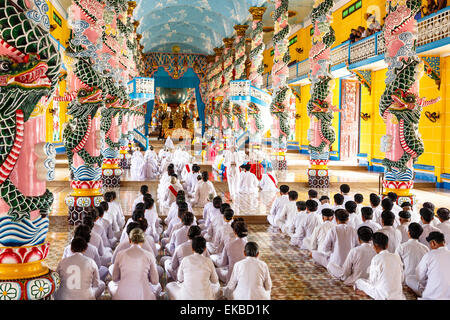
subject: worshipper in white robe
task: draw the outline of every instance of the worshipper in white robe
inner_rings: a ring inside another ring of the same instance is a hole
[[[301,220],[298,227],[295,232],[295,238],[298,239],[297,245],[302,249],[306,249],[311,247],[312,235],[315,229],[321,225],[321,220],[318,215],[315,214],[317,210],[318,204],[313,200],[306,200],[306,214],[305,218]]]
[[[211,194],[212,193],[215,197],[217,194],[215,188],[211,181],[209,181],[208,172],[204,171],[203,173],[202,171],[202,180],[197,184],[195,192],[194,197],[191,201],[191,204],[195,207],[204,207],[208,202],[209,194]]]
[[[350,200],[346,202],[345,202],[344,206],[346,210],[349,214],[349,220],[347,224],[354,228],[356,230],[357,227],[362,223],[362,219],[358,216],[356,212],[357,206],[356,202],[352,201],[354,200]]]
[[[147,180],[154,180],[158,178],[159,174],[159,166],[157,160],[152,156],[147,156],[149,157],[145,157],[145,176]]]
[[[267,217],[267,219],[272,228],[277,228],[275,221],[276,221],[277,215],[279,215],[284,207],[289,201],[288,193],[289,191],[289,186],[285,185],[281,185],[280,188],[280,196],[275,199],[273,203],[269,214]]]
[[[193,164],[191,169],[190,172],[186,173],[185,178],[183,178],[184,183],[183,186],[186,191],[187,195],[190,197],[194,197],[197,186],[199,182],[198,177],[200,176],[201,178],[201,174],[199,172],[201,168],[198,164]]]
[[[420,218],[422,223],[421,224],[423,228],[423,232],[420,237],[419,240],[420,242],[430,248],[430,244],[429,243],[426,239],[430,233],[434,231],[436,232],[440,232],[440,229],[437,228],[432,225],[432,221],[435,220],[434,217],[434,213],[431,209],[427,208],[424,207],[419,210]]]
[[[168,171],[168,167],[171,165],[173,165],[174,174],[175,172],[176,174],[176,170],[173,157],[173,153],[169,153],[171,152],[167,153],[165,157],[161,160],[159,170],[160,172],[164,172]]]
[[[97,266],[94,260],[84,255],[84,253],[87,249],[88,245],[84,239],[77,237],[72,240],[71,247],[72,255],[61,260],[58,265],[56,271],[59,275],[61,283],[59,288],[52,296],[57,300],[94,300],[101,296],[105,288],[105,283],[100,280]]]
[[[116,244],[114,243],[110,243],[110,241],[108,237],[107,236],[107,231],[104,227],[102,222],[101,221],[101,216],[103,216],[104,210],[103,212],[103,207],[96,207],[92,209],[95,211],[95,217],[93,216],[94,221],[94,225],[92,231],[99,235],[102,239],[102,241],[105,247],[108,248],[112,249],[112,247]]]
[[[233,269],[234,265],[239,261],[245,258],[244,253],[244,249],[247,242],[248,229],[246,224],[242,218],[239,218],[233,221],[232,226],[234,233],[234,239],[230,239],[224,248],[221,254],[212,255],[211,258],[215,265],[219,280],[226,284],[229,280],[231,276]]]
[[[161,262],[164,266],[168,278],[174,280],[172,281],[177,281],[177,275],[178,269],[183,258],[187,256],[192,254],[192,240],[196,237],[201,236],[201,229],[197,226],[193,225],[189,227],[188,236],[189,240],[185,242],[178,246],[170,259],[162,259]],[[207,250],[205,250],[202,256],[209,257],[209,254]]]
[[[298,246],[298,242],[299,240],[297,236],[296,237],[296,232],[300,225],[302,219],[306,218],[306,202],[304,201],[297,201],[296,204],[297,211],[292,223],[292,224],[288,231],[291,238],[290,243],[291,245]]]
[[[435,210],[435,206],[433,203],[429,202],[425,202],[422,204],[423,208],[427,208],[429,209],[433,212],[433,216],[434,216]],[[437,219],[432,219],[430,223],[433,227],[437,227],[438,223],[439,225],[439,220]],[[416,216],[418,216],[417,221],[415,221],[412,219],[414,222],[417,222],[423,226],[423,223],[420,218],[420,211],[419,209],[419,214]]]
[[[343,206],[344,205],[345,207],[345,203],[349,201],[353,201],[354,197],[349,194],[350,192],[350,186],[347,184],[341,184],[340,187],[340,191],[344,198]]]
[[[92,215],[88,214],[86,214],[82,221],[82,225],[86,225],[90,228],[91,232],[90,236],[91,234],[90,242],[93,246],[97,248],[100,257],[101,263],[104,266],[108,266],[111,260],[112,254],[112,249],[104,246],[101,236],[94,232],[93,228],[94,226],[94,221]]]
[[[207,242],[207,249],[210,254],[221,254],[225,246],[228,242],[234,238],[234,231],[232,227],[234,212],[232,208],[228,208],[223,211],[223,224],[219,225],[215,232],[214,237],[212,242]]]
[[[381,214],[383,210],[383,209],[380,204],[381,203],[381,199],[380,198],[377,194],[373,193],[371,193],[369,197],[370,205],[373,211],[373,221],[377,223],[381,226]]]
[[[173,219],[177,217],[178,213],[179,206],[181,202],[185,202],[187,203],[188,209],[188,211],[193,212],[190,202],[186,202],[186,196],[184,191],[180,190],[177,195],[176,200],[171,206],[169,209],[166,219],[164,221],[165,224],[169,226],[171,224],[172,220]]]
[[[163,204],[163,200],[168,187],[170,185],[170,181],[173,175],[175,174],[174,170],[174,166],[175,165],[171,164],[168,167],[167,172],[165,172],[161,175],[159,185],[158,183],[157,192],[157,198],[160,206],[158,207],[161,213],[164,207]]]
[[[321,245],[325,239],[328,231],[336,225],[332,222],[334,215],[334,211],[329,208],[325,208],[321,210],[322,221],[323,221],[320,225],[316,226],[310,238],[306,239],[311,239],[302,243],[305,249],[309,250],[313,255]],[[298,241],[296,242],[291,241],[291,244],[295,245],[299,245]]]
[[[170,151],[170,149],[174,149],[174,147],[175,147],[173,142],[170,136],[168,136],[165,142],[165,147],[167,147]]]
[[[102,201],[99,206],[103,209],[101,211],[99,208],[99,212],[100,218],[99,220],[103,227],[106,233],[106,235],[111,245],[111,247],[113,247],[117,244],[118,240],[114,233],[112,223],[107,219],[105,219],[105,211],[106,213],[109,209],[109,205],[106,201]]]
[[[398,230],[393,226],[395,219],[395,218],[394,214],[390,211],[384,211],[381,216],[382,220],[382,228],[377,232],[381,232],[387,235],[389,240],[389,245],[387,250],[391,253],[395,253],[395,251],[397,248],[401,243],[402,236],[399,230]]]
[[[163,198],[163,207],[166,213],[174,201],[175,203],[178,191],[182,190],[184,191],[182,186],[181,185],[178,181],[177,177],[174,173],[171,178],[170,183],[166,189],[165,194]]]
[[[159,222],[158,214],[156,209],[155,202],[153,198],[149,198],[144,200],[144,210],[145,208],[144,216],[148,223],[149,227],[147,232],[145,233],[152,237],[153,237],[154,241],[157,242],[159,241],[160,235],[162,232],[162,228]]]
[[[439,208],[437,211],[438,220],[441,222],[435,226],[443,233],[445,237],[445,241],[447,245],[447,247],[450,251],[450,210],[446,208]]]
[[[278,181],[274,174],[273,173],[271,168],[267,168],[267,173],[263,173],[259,186],[262,192],[277,192],[279,191],[278,186]]]
[[[192,254],[183,258],[178,269],[177,278],[177,282],[171,282],[167,284],[166,289],[168,296],[170,300],[215,300],[219,297],[220,286],[214,265],[211,259],[202,255],[206,249],[206,240],[200,236],[192,239]]]
[[[210,216],[210,223],[206,233],[204,235],[205,239],[210,243],[215,241],[215,238],[218,231],[224,223],[224,214],[225,210],[231,208],[231,205],[228,203],[222,203],[219,210],[219,213],[217,213],[217,209],[213,211],[213,215]]]
[[[146,163],[144,157],[140,151],[135,151],[137,152],[134,152],[131,158],[131,165],[130,167],[131,179],[137,181],[141,181],[145,180],[146,176],[145,165]]]
[[[431,251],[424,255],[416,269],[420,285],[423,290],[422,295],[422,299],[431,300],[450,300],[450,253],[445,244],[445,237],[443,233],[434,231],[428,235],[427,239],[430,243]]]
[[[382,228],[377,222],[373,221],[373,209],[370,207],[362,207],[361,210],[361,219],[362,223],[357,226],[358,229],[363,226],[367,226],[372,229],[373,233],[377,232],[378,231]]]
[[[397,230],[400,231],[401,235],[402,235],[401,239],[401,243],[408,241],[409,237],[408,231],[409,232],[408,228],[410,223],[411,223],[411,213],[408,211],[402,211],[400,212],[399,213],[399,221],[400,223],[398,227],[397,225]]]
[[[125,226],[122,231],[119,242],[121,242],[127,239],[128,239],[128,235],[126,231],[129,224],[133,222],[139,222],[139,220],[141,220],[145,218],[145,216],[144,203],[138,203],[135,209],[132,214],[131,218],[127,220]]]
[[[142,246],[145,241],[145,233],[137,227],[130,232],[130,239],[131,247],[118,253],[116,259],[112,279],[108,286],[110,292],[113,300],[156,300],[155,294],[152,290],[151,284],[155,286],[159,284],[159,280],[155,257],[149,252],[143,249]]]
[[[356,213],[360,220],[362,220],[361,214],[361,210],[364,205],[363,206],[364,199],[363,195],[359,193],[356,193],[354,196],[354,202],[357,204]]]
[[[280,228],[282,232],[291,235],[290,231],[293,227],[293,223],[297,212],[297,208],[296,203],[298,199],[298,192],[291,190],[288,194],[289,202],[285,204],[279,215],[277,215],[275,222],[278,228]]]
[[[192,212],[186,212],[183,214],[182,221],[182,226],[173,232],[168,245],[167,244],[166,249],[171,256],[174,252],[176,248],[185,242],[189,240],[188,235],[189,228],[193,225],[194,220],[194,216]]]
[[[348,217],[348,213],[342,209],[338,209],[335,214],[337,225],[336,225],[328,231],[326,238],[318,249],[318,252],[313,252],[312,258],[317,263],[327,268],[328,272],[333,276],[337,278],[342,277],[342,267],[351,249],[359,245],[356,232],[351,226],[347,225]]]
[[[154,148],[151,144],[145,153],[145,157],[147,158],[148,157],[152,158],[157,159],[158,157],[157,153],[154,150]]]
[[[394,204],[391,200],[390,198],[386,197],[381,202],[381,206],[383,210],[381,214],[381,216],[384,211],[393,213],[394,217],[394,221],[392,225],[395,229],[396,228],[400,225],[398,214],[396,214],[393,212],[393,208]],[[382,217],[380,216],[381,218],[381,220],[380,224],[383,225],[382,221]]]
[[[407,286],[411,288],[417,295],[421,296],[421,290],[419,287],[419,283],[418,278],[416,273],[416,269],[423,256],[429,251],[428,247],[418,241],[419,237],[423,232],[423,228],[417,223],[411,223],[408,227],[409,240],[401,244],[396,250],[396,252],[400,257],[404,265],[405,282]]]
[[[241,165],[241,158],[239,154],[233,145],[230,149],[225,152],[224,159],[224,165],[226,166],[227,180],[229,190],[231,199],[232,200],[236,198],[239,192],[240,178],[239,166]]]
[[[165,147],[161,149],[158,154],[158,159],[160,163],[170,152],[168,148],[166,147]]]
[[[123,228],[125,223],[125,217],[120,203],[117,197],[117,195],[116,191],[111,191],[111,194],[113,199],[112,203],[109,203],[109,205],[115,207],[115,211],[117,212],[116,217],[116,221],[119,228]]]
[[[376,232],[373,236],[373,245],[377,255],[373,257],[369,269],[369,279],[358,279],[355,283],[355,288],[364,292],[372,298],[376,300],[404,300],[406,299],[403,293],[402,283],[404,279],[403,264],[399,256],[395,253],[391,253],[387,250],[389,241],[388,236],[380,232]]]
[[[199,220],[199,225],[202,229],[202,234],[205,238],[206,239],[205,235],[207,234],[210,228],[212,222],[215,218],[220,216],[220,210],[222,203],[222,198],[219,196],[217,196],[212,199],[212,201],[206,204],[203,210],[203,219]]]
[[[104,195],[104,199],[105,201],[108,205],[108,210],[104,212],[104,216],[103,218],[109,222],[111,224],[114,235],[117,239],[118,235],[120,237],[121,232],[121,228],[119,224],[120,218],[118,217],[120,214],[117,207],[115,206],[114,202],[114,198],[112,192],[106,192]]]
[[[93,246],[90,242],[91,235],[91,231],[89,227],[85,225],[78,225],[74,231],[74,238],[81,238],[85,240],[88,244],[87,249],[82,254],[94,260],[97,266],[100,278],[104,282],[106,278],[109,275],[108,268],[102,264],[97,248]],[[73,253],[71,250],[71,246],[70,244],[65,247],[62,258],[63,259],[73,255]]]
[[[246,258],[238,262],[234,266],[233,271],[230,279],[227,285],[224,289],[224,295],[227,299],[240,300],[270,300],[270,296],[272,285],[269,269],[266,263],[258,259],[259,253],[258,245],[254,242],[249,242],[245,245],[244,254]]]
[[[373,232],[371,228],[367,226],[363,226],[358,229],[357,232],[360,245],[351,249],[343,265],[342,270],[342,275],[341,279],[345,285],[353,286],[356,280],[361,278],[366,280],[369,276],[368,269],[371,263],[372,258],[377,254],[370,242],[373,236]]]
[[[341,194],[334,194],[333,198],[334,202],[334,206],[333,204],[332,209],[335,211],[339,209],[345,209],[344,202],[344,196]]]
[[[393,192],[389,192],[387,195],[387,197],[391,200],[393,204],[393,208],[391,210],[394,214],[397,221],[398,221],[398,213],[403,210],[397,203],[398,198],[397,194]]]
[[[239,195],[247,197],[248,195],[253,196],[251,195],[256,195],[258,192],[258,186],[259,182],[254,173],[250,172],[251,165],[249,164],[248,164],[244,166],[244,172],[243,170],[240,174],[239,181],[240,188],[239,186]]]

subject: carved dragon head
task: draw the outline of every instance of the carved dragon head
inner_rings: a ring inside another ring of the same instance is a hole
[[[389,106],[388,111],[394,115],[399,119],[416,123],[418,123],[420,119],[422,108],[438,102],[440,99],[439,97],[428,101],[424,98],[420,98],[414,93],[397,89],[391,97],[394,102]]]

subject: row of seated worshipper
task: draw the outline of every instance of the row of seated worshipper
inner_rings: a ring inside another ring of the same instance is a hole
[[[362,26],[358,26],[358,28],[354,29],[356,28],[351,29],[351,34],[350,32],[349,39],[352,44],[353,43],[360,40],[372,35],[373,34],[377,32],[381,31],[382,27],[378,21],[377,22],[375,14],[366,13],[365,15],[365,19],[367,22],[368,27],[366,28]]]
[[[89,209],[81,224],[76,227],[70,244],[65,249],[57,270],[61,278],[61,285],[53,298],[64,300],[84,300],[100,298],[107,287],[113,300],[191,299],[203,300],[224,298],[231,299],[270,299],[271,281],[268,266],[258,258],[259,250],[257,243],[247,241],[248,227],[242,219],[234,219],[234,213],[229,204],[223,203],[221,198],[217,196],[206,204],[204,210],[204,219],[197,221],[192,213],[192,206],[187,202],[183,191],[178,192],[175,201],[170,207],[169,213],[164,222],[158,215],[156,203],[146,186],[141,186],[141,194],[136,197],[132,216],[126,223],[114,192],[107,192],[104,196],[105,200],[97,207]],[[165,277],[170,281],[164,289],[160,280]]]
[[[426,0],[427,4],[422,5],[421,9],[422,17],[427,16],[431,14],[435,13],[444,8],[447,7],[447,0],[437,0],[439,1],[433,0]]]
[[[313,261],[327,270],[331,276],[340,280],[346,285],[353,286],[360,294],[364,293],[375,299],[383,300],[390,299],[405,299],[403,284],[405,284],[423,299],[450,299],[450,276],[447,271],[450,266],[450,222],[449,211],[446,207],[438,209],[435,216],[433,203],[425,202],[417,214],[410,203],[406,202],[399,206],[395,203],[397,195],[390,192],[382,201],[377,194],[370,194],[370,204],[364,207],[362,194],[350,195],[350,187],[344,183],[340,188],[341,192],[333,196],[334,203],[330,204],[329,196],[323,196],[319,199],[317,190],[308,190],[309,199],[305,201],[298,201],[298,193],[285,185],[280,186],[280,196],[274,201],[268,218],[272,232],[282,232],[291,238],[291,244],[302,250],[308,250]]]

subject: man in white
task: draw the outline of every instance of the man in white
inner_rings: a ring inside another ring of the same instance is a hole
[[[206,241],[202,236],[192,239],[192,254],[183,258],[179,267],[177,275],[177,282],[171,282],[167,284],[166,289],[168,296],[170,300],[215,300],[218,298],[220,287],[217,274],[213,263],[211,259],[202,255],[206,249]]]
[[[209,179],[208,172],[204,171],[203,173],[202,171],[202,180],[197,184],[194,197],[191,202],[194,207],[204,207],[208,202],[209,194],[211,194],[212,193],[215,197],[217,194],[213,184],[212,183]]]
[[[289,186],[285,185],[281,185],[280,188],[280,196],[275,199],[273,203],[269,214],[267,217],[267,219],[270,224],[272,228],[276,228],[276,224],[275,222],[277,215],[279,215],[284,207],[289,201],[288,193],[289,191]]]
[[[383,210],[383,209],[380,204],[381,203],[381,199],[380,198],[377,194],[373,193],[371,193],[369,197],[370,203],[370,207],[372,208],[373,212],[373,220],[380,225],[381,225],[381,214]]]
[[[276,216],[276,218],[275,223],[277,227],[281,229],[283,233],[291,234],[287,231],[290,231],[293,223],[293,221],[297,212],[296,202],[298,199],[298,193],[295,191],[290,190],[288,194],[289,201],[284,207],[281,211],[279,215]]]
[[[443,233],[445,237],[445,241],[447,244],[447,248],[450,249],[450,210],[446,208],[439,208],[437,211],[438,218],[440,222],[440,223],[436,225],[439,230]]]
[[[142,151],[135,151],[132,156],[131,159],[131,164],[130,168],[131,178],[133,180],[141,181],[145,180],[146,176],[146,169],[145,165],[146,163],[144,157],[141,152]]]
[[[356,229],[362,222],[361,218],[358,216],[356,212],[357,208],[357,203],[352,200],[346,201],[344,206],[347,211],[349,214],[349,219],[348,224],[356,230]]]
[[[224,157],[224,165],[226,166],[227,180],[229,190],[231,199],[235,199],[239,191],[240,180],[240,176],[239,167],[241,163],[239,154],[236,150],[235,146],[232,146],[231,149],[226,151]]]
[[[259,182],[255,175],[249,171],[251,167],[249,163],[244,167],[244,171],[240,173],[240,183],[239,194],[243,196],[248,196],[246,195],[250,194],[250,196],[255,195],[258,193],[258,188]]]
[[[262,192],[278,192],[278,181],[272,171],[272,168],[267,168],[267,173],[263,173],[259,186]]]
[[[421,289],[424,288],[422,294],[422,299],[437,300],[450,300],[450,252],[445,245],[445,237],[443,233],[433,231],[428,235],[427,240],[430,243],[431,251],[425,254],[416,269]]]
[[[334,211],[329,208],[323,208],[321,212],[322,218],[323,223],[317,226],[314,230],[310,238],[312,240],[304,242],[304,247],[311,252],[313,256],[319,247],[324,241],[329,230],[333,228],[336,225],[332,222],[334,215]]]
[[[370,207],[362,207],[361,210],[361,216],[362,222],[357,228],[364,226],[369,226],[367,227],[371,228],[374,233],[378,231],[378,230],[382,228],[377,222],[373,221],[373,209]]]
[[[353,201],[353,197],[349,194],[350,192],[350,186],[347,184],[342,184],[341,186],[340,184],[340,189],[342,196],[343,194],[344,200],[343,204],[345,207],[345,203],[349,201]]]
[[[307,217],[306,210],[306,202],[304,201],[297,201],[296,204],[297,211],[292,223],[291,227],[289,228],[288,232],[291,238],[290,243],[291,245],[298,246],[299,240],[299,239],[296,232],[298,229],[302,220]]]
[[[382,228],[378,231],[383,233],[388,237],[389,245],[387,250],[391,253],[395,253],[396,248],[401,244],[401,239],[402,237],[400,231],[395,228],[394,229],[393,223],[394,225],[395,218],[394,214],[390,211],[383,211],[382,216],[381,214],[382,222]]]
[[[421,289],[419,289],[419,283],[416,272],[416,269],[423,256],[429,251],[428,247],[419,242],[418,240],[420,236],[423,232],[423,228],[417,223],[411,223],[408,227],[409,240],[401,244],[396,250],[396,252],[400,257],[404,265],[405,281],[406,285],[412,289],[416,294],[421,295]]]
[[[358,241],[356,231],[351,226],[347,225],[348,217],[348,213],[344,210],[336,210],[335,214],[337,225],[336,225],[328,231],[327,235],[321,246],[319,246],[318,251],[313,256],[313,260],[317,263],[327,268],[328,272],[333,276],[337,278],[342,277],[342,267],[350,250],[358,245]]]
[[[411,222],[411,213],[408,211],[400,211],[399,214],[399,226],[397,226],[397,230],[400,231],[401,235],[402,235],[401,239],[401,243],[403,243],[409,240],[409,229],[408,229]]]
[[[312,200],[306,200],[306,217],[300,221],[299,225],[295,232],[295,238],[298,239],[298,246],[302,249],[307,249],[311,247],[312,237],[313,231],[321,225],[320,217],[316,213],[318,205],[316,201]]]
[[[346,259],[342,268],[342,275],[341,280],[343,280],[345,285],[349,285],[352,286],[356,280],[361,278],[365,279],[369,278],[368,269],[371,263],[372,258],[376,255],[376,253],[370,242],[372,240],[373,232],[371,228],[367,226],[363,226],[358,229],[357,232],[360,245],[351,249]]]
[[[423,232],[419,239],[420,242],[430,248],[430,244],[429,243],[426,239],[430,233],[434,231],[436,232],[440,232],[440,229],[437,228],[432,225],[432,221],[435,220],[434,217],[434,212],[428,208],[423,207],[425,208],[421,208],[419,212],[420,214],[423,230]]]
[[[105,283],[100,280],[97,266],[94,260],[84,255],[84,253],[87,249],[88,245],[84,239],[76,237],[72,240],[71,247],[72,255],[60,261],[56,270],[60,277],[61,283],[60,287],[53,296],[57,300],[94,300],[101,296],[105,288]]]
[[[249,242],[245,245],[245,249],[244,253],[246,257],[245,259],[238,262],[234,265],[233,271],[230,279],[227,285],[224,289],[224,296],[229,299],[238,300],[270,300],[270,295],[272,284],[269,269],[266,263],[258,259],[259,253],[258,245],[254,242]]]
[[[395,253],[391,253],[387,250],[389,241],[387,236],[384,233],[376,232],[373,237],[373,245],[377,255],[373,257],[369,268],[369,279],[358,279],[355,283],[355,288],[364,292],[372,298],[376,300],[404,300],[406,299],[403,293],[402,283],[404,279],[403,264],[399,256]]]

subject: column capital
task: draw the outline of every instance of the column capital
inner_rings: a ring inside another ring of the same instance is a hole
[[[264,7],[250,7],[249,11],[252,15],[254,21],[261,21],[264,14],[266,10],[266,8]]]
[[[133,23],[134,28],[135,32],[138,27],[139,27],[140,23],[139,21],[135,20]]]
[[[233,38],[224,38],[223,41],[225,45],[226,48],[230,49],[233,45],[235,39]]]
[[[237,36],[245,36],[246,30],[247,30],[249,26],[247,25],[235,25],[234,28],[236,30],[237,34]]]
[[[129,15],[133,15],[133,12],[137,5],[136,1],[128,1],[128,7],[127,14]]]
[[[207,57],[206,55],[207,62],[210,63],[214,63],[215,59],[215,55],[208,55]]]

